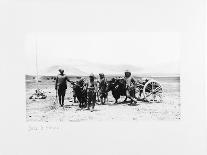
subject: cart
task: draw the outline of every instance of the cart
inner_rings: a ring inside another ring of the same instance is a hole
[[[163,92],[163,88],[160,83],[153,79],[143,79],[145,80],[138,81],[136,88],[136,97],[145,101],[152,103],[158,103],[162,102]]]

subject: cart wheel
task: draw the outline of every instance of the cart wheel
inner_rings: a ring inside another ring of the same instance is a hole
[[[162,101],[162,94],[163,92],[162,87],[157,81],[153,80],[149,80],[144,86],[143,91],[144,97],[148,102],[152,103],[156,102],[158,103]]]

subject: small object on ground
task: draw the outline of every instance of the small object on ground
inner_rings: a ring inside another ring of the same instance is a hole
[[[34,99],[32,100],[37,99],[46,99],[47,95],[46,97],[45,92],[41,91],[43,90],[38,89],[34,91],[36,92],[31,96],[30,95],[29,99]]]

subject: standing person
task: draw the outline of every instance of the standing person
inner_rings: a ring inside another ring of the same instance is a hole
[[[97,94],[96,92],[97,96],[97,102],[100,102],[100,97],[99,84],[100,84],[98,80],[96,81],[97,83]]]
[[[131,105],[134,101],[135,105],[137,102],[135,99],[135,86],[136,82],[134,78],[131,76],[131,72],[127,70],[125,72],[125,77],[124,77],[126,84],[126,96],[131,99]]]
[[[97,88],[96,97],[97,97],[96,101],[99,102],[100,102],[100,94],[99,87],[100,81],[97,79],[95,79],[96,85],[97,83]]]
[[[56,91],[58,91],[59,103],[61,106],[62,108],[64,105],[64,99],[67,87],[67,81],[70,82],[71,82],[68,78],[64,73],[64,70],[62,69],[57,70],[61,73],[58,75],[57,74],[55,86]]]
[[[75,88],[78,83],[77,80],[74,84],[73,82],[72,89],[72,90],[74,102],[75,104],[77,101],[77,96],[75,90]]]
[[[107,83],[105,77],[106,76],[102,73],[99,74],[100,79],[99,84],[99,93],[101,101],[102,106],[104,104],[105,104],[107,96],[108,96],[107,89]]]
[[[91,106],[92,107],[91,112],[93,111],[95,106],[96,101],[97,85],[97,81],[96,83],[94,74],[90,74],[88,82],[86,82],[87,98],[87,108],[89,111]]]

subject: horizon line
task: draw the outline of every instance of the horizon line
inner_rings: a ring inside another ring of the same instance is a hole
[[[155,77],[179,77],[181,76],[180,73],[172,73],[168,74],[162,73],[158,73],[152,74],[146,73],[144,74],[134,74],[131,76],[140,76]],[[90,75],[91,74],[85,75],[71,75],[65,74],[70,77],[70,76],[73,77],[79,77],[83,76],[86,77]],[[125,74],[121,74],[117,73],[119,74],[105,74],[105,76],[122,76]],[[39,75],[39,77],[48,76],[56,76],[59,74],[54,75],[50,75],[44,74],[46,75]],[[36,77],[36,75],[32,74],[25,74],[25,76],[31,76]],[[97,76],[100,74],[96,74],[94,73],[95,76]]]

